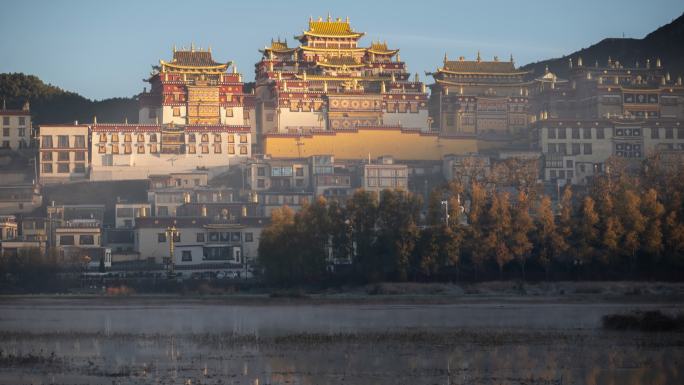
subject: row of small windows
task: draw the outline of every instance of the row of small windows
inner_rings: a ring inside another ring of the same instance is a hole
[[[70,146],[70,135],[57,135],[57,148],[86,148],[86,142],[85,135],[73,135],[73,146]],[[41,135],[41,148],[54,148],[53,135]]]
[[[17,130],[17,136],[22,137],[26,137],[26,128],[24,127],[19,127]],[[8,127],[3,127],[2,131],[2,135],[5,137],[9,137],[10,135],[10,128]]]
[[[57,163],[56,169],[56,173],[85,173],[86,168],[84,163],[74,163],[72,168],[69,163]],[[41,172],[44,174],[50,174],[55,172],[55,168],[54,168],[52,163],[43,163],[41,166]]]
[[[99,136],[99,143],[108,143],[108,134],[102,132]],[[132,134],[127,133],[125,134],[121,134],[124,143],[132,142]],[[119,133],[112,133],[109,141],[113,143],[119,143]],[[210,140],[210,134],[200,134],[200,141],[207,144]],[[187,138],[189,143],[197,142],[197,138],[196,134],[187,134]],[[149,135],[149,142],[153,143],[157,143],[157,134],[153,133]],[[213,142],[219,143],[222,141],[221,134],[213,134]],[[248,143],[248,137],[245,135],[239,135],[238,141],[241,143]],[[145,134],[137,134],[137,142],[145,142]],[[227,143],[235,143],[235,136],[230,134],[227,137]],[[181,140],[182,140],[184,134],[180,134]]]
[[[186,145],[187,153],[192,154],[196,154],[198,151],[203,154],[209,154],[212,147],[213,153],[218,154],[222,153],[222,147],[221,143],[213,143],[210,147],[209,143],[197,145],[191,143],[191,144]],[[126,143],[122,146],[115,144],[111,144],[109,153],[114,154],[133,154],[133,145],[129,143]],[[159,153],[159,146],[155,143],[148,143],[149,153],[154,154]],[[237,152],[241,155],[248,155],[248,147],[245,145],[238,145]],[[108,154],[108,146],[105,144],[98,144],[98,154]],[[136,154],[146,154],[145,144],[136,144]],[[236,154],[236,146],[234,145],[227,145],[227,154]]]
[[[664,137],[666,139],[674,139],[674,129],[672,128],[665,128]],[[663,129],[657,128],[653,129],[651,129],[651,138],[654,139],[659,139],[661,136],[661,130]],[[684,128],[678,128],[677,131],[677,139],[684,139]]]
[[[592,143],[572,143],[569,149],[566,143],[548,143],[547,153],[554,153],[568,155],[578,155],[580,154],[589,155],[593,153]]]
[[[592,139],[592,128],[581,128],[575,127],[571,129],[571,139],[580,139],[580,132],[582,135],[582,139]],[[567,130],[564,126],[563,128],[547,128],[547,139],[567,139]],[[595,128],[596,134],[596,139],[605,139],[605,133],[604,128],[598,127]]]
[[[615,136],[620,137],[640,137],[642,134],[642,128],[615,128]],[[571,139],[584,139],[592,139],[592,128],[571,128]],[[651,128],[651,139],[657,139],[661,138],[661,131],[664,131],[664,139],[674,139],[674,128]],[[567,139],[567,128],[547,128],[547,139]],[[596,139],[604,139],[605,135],[604,128],[595,128],[596,132]],[[677,139],[684,139],[684,128],[677,128]]]
[[[41,160],[47,162],[52,161],[55,159],[58,161],[71,161],[71,154],[73,153],[73,160],[78,161],[85,161],[85,155],[86,155],[84,151],[76,151],[74,152],[66,151],[54,152],[46,151],[41,153]]]
[[[17,122],[19,126],[25,126],[26,124],[26,117],[17,117]],[[9,116],[3,116],[3,125],[7,126],[11,124],[11,117]]]
[[[196,242],[202,243],[205,242],[241,242],[242,238],[242,233],[238,232],[210,232],[206,235],[203,231],[196,233]],[[157,233],[157,239],[158,243],[163,243],[167,242],[167,233]],[[244,237],[245,242],[253,242],[253,233],[249,232],[245,232]],[[173,239],[174,243],[181,243],[181,232],[174,234]]]

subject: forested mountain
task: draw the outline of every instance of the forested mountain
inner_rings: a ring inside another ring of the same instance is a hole
[[[593,65],[598,61],[600,65],[606,66],[608,57],[621,62],[625,67],[632,66],[638,61],[641,66],[645,66],[646,59],[651,59],[651,64],[655,65],[654,58],[660,58],[665,69],[675,78],[680,75],[684,76],[684,13],[670,23],[659,28],[641,39],[625,38],[606,38],[598,43],[565,56],[529,64],[522,68],[526,70],[534,70],[535,74],[543,74],[547,65],[549,70],[562,78],[566,78],[568,73],[568,59],[573,58],[574,63],[577,63],[577,58],[581,56],[585,66]]]
[[[93,101],[73,92],[67,91],[55,86],[45,83],[36,76],[19,73],[2,73],[0,77],[0,99],[4,99],[7,107],[11,109],[18,109],[22,107],[25,101],[29,101],[34,124],[51,123],[69,123],[75,120],[82,122],[91,122],[95,115],[102,122],[120,122],[127,118],[129,122],[137,122],[138,114],[138,101],[134,98],[112,98],[99,101]]]

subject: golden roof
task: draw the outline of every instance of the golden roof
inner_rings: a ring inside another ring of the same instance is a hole
[[[371,46],[367,49],[368,51],[369,52],[377,54],[395,54],[400,50],[398,49],[388,49],[388,47],[386,43],[376,42],[372,42]]]
[[[264,47],[264,49],[258,51],[263,52],[267,51],[282,52],[291,52],[297,49],[288,47],[287,42],[288,41],[279,41],[281,40],[274,41],[272,38],[271,42],[271,46],[269,47]]]
[[[344,21],[338,17],[335,21],[329,16],[324,22],[320,17],[317,22],[310,18],[309,25],[309,30],[304,31],[304,35],[323,37],[360,37],[364,35],[363,33],[353,31],[350,25],[348,18]],[[300,39],[304,36],[299,36],[298,39]]]
[[[189,50],[176,50],[174,47],[173,58],[170,63],[160,59],[160,63],[164,68],[180,70],[206,70],[223,72],[230,66],[231,62],[225,63],[219,63],[214,61],[210,50],[203,51],[202,49],[196,50],[194,46]]]

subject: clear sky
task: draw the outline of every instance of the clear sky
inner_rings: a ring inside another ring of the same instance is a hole
[[[293,36],[305,29],[310,16],[350,17],[353,28],[366,34],[361,43],[366,46],[373,40],[386,40],[389,45],[401,49],[401,58],[408,63],[409,71],[422,73],[440,65],[445,52],[452,58],[463,56],[474,58],[479,48],[484,58],[508,58],[511,52],[519,65],[569,53],[588,46],[606,37],[641,37],[682,14],[684,2],[680,0],[507,0],[490,1],[430,0],[396,1],[376,0],[316,1],[287,0],[273,1],[149,0],[84,1],[0,0],[0,72],[22,72],[36,75],[47,82],[94,99],[134,95],[148,84],[143,82],[159,59],[170,60],[173,45],[211,46],[216,62],[235,61],[246,82],[254,78],[254,64],[260,57],[258,49],[279,36],[294,44]]]

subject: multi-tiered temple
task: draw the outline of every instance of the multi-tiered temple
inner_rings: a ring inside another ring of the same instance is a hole
[[[253,104],[253,97],[244,93],[242,78],[232,63],[219,63],[214,61],[210,50],[197,49],[193,46],[188,50],[174,50],[172,60],[168,62],[161,60],[147,81],[151,84],[151,89],[140,94],[139,124],[99,124],[95,122],[90,126],[91,136],[90,152],[92,157],[90,178],[96,180],[146,178],[149,174],[207,169],[210,173],[223,171],[237,158],[250,156],[252,124],[250,117]]]
[[[464,56],[456,60],[449,60],[445,54],[442,67],[431,73],[435,81],[431,88],[430,110],[436,124],[443,133],[498,134],[509,134],[524,130],[528,125],[529,94],[532,83],[526,80],[528,72],[516,69],[513,59],[502,61],[495,57],[492,61],[483,60],[478,52],[476,60],[465,60]]]
[[[301,43],[296,47],[289,47],[286,41],[272,41],[270,46],[259,51],[263,54],[262,60],[256,64],[256,89],[257,117],[262,133],[276,132],[285,133],[351,129],[370,126],[397,126],[427,130],[428,124],[427,96],[424,84],[416,77],[412,79],[400,57],[398,49],[389,49],[386,43],[374,42],[368,47],[359,47],[359,40],[365,34],[353,30],[348,20],[334,19],[329,16],[326,20],[309,20],[308,29],[295,38]]]

